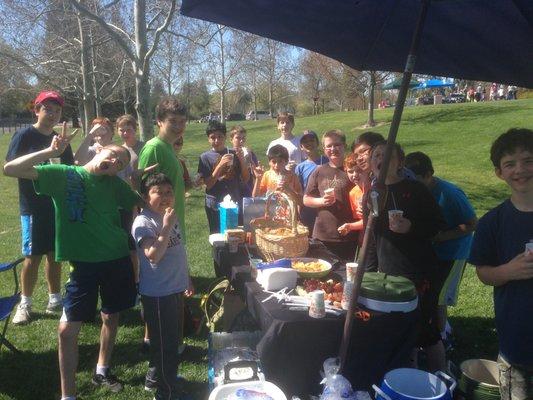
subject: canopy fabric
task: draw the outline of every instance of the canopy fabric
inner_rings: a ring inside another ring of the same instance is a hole
[[[455,86],[455,83],[449,82],[444,81],[436,79],[431,79],[424,82],[418,83],[420,84],[413,88],[413,90],[419,90],[436,88],[453,87]]]
[[[391,90],[398,89],[401,87],[402,79],[397,79],[393,81],[383,85],[381,88],[383,90]],[[415,80],[411,80],[409,84],[409,88],[414,88],[419,87],[421,83],[420,82]]]
[[[222,24],[265,37],[308,49],[335,59],[358,70],[403,71],[420,7],[420,0],[276,0],[183,0],[181,10],[184,15]],[[432,0],[428,12],[414,73],[511,84],[533,89],[533,0]]]

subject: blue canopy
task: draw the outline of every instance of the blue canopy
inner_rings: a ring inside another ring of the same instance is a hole
[[[201,0],[182,0],[181,11],[184,15],[222,24],[311,50],[328,56],[358,70],[403,71],[420,6],[419,0]],[[523,87],[533,88],[533,0],[433,0],[430,5],[415,67],[414,73],[511,84]]]
[[[433,89],[439,88],[450,87],[454,87],[455,83],[451,82],[447,82],[442,80],[436,79],[431,79],[424,82],[422,82],[417,86],[412,89],[414,90]]]

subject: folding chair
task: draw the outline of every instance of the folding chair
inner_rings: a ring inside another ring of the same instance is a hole
[[[18,353],[19,351],[16,347],[5,338],[10,315],[13,309],[19,301],[20,297],[18,278],[16,270],[16,266],[25,259],[21,258],[11,263],[6,263],[0,264],[0,273],[8,271],[12,269],[13,272],[15,288],[12,296],[9,296],[0,298],[0,321],[5,321],[4,326],[0,335],[0,351],[3,344],[14,353]]]

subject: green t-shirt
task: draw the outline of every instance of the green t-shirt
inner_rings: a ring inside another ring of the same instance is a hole
[[[98,175],[93,175],[87,172],[83,167],[55,164],[36,166],[39,178],[33,183],[37,193],[51,196],[55,207],[56,235],[55,245],[56,259],[62,261],[100,262],[122,258],[129,254],[128,244],[126,231],[121,227],[119,208],[130,209],[140,202],[140,198],[126,183],[116,176]]]
[[[183,168],[175,154],[172,145],[164,141],[158,137],[154,137],[145,144],[139,156],[138,168],[144,168],[158,163],[157,171],[166,175],[171,181],[174,188],[175,198],[174,208],[176,211],[180,225],[183,239],[185,239],[185,188],[183,176]]]

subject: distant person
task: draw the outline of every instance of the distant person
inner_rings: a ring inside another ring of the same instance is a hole
[[[58,329],[59,347],[59,367],[61,378],[62,400],[76,399],[75,375],[78,363],[78,338],[82,323],[94,320],[100,296],[102,326],[100,336],[100,349],[96,369],[92,380],[93,384],[104,387],[113,392],[121,391],[123,385],[110,371],[109,365],[119,322],[119,313],[135,305],[136,293],[133,268],[129,252],[126,233],[120,225],[119,208],[130,209],[142,201],[128,184],[115,175],[129,163],[129,151],[121,146],[111,144],[101,149],[85,166],[43,165],[46,161],[63,153],[72,137],[66,135],[66,127],[61,136],[56,135],[48,148],[12,160],[4,166],[4,173],[9,176],[33,180],[37,193],[49,196],[53,199],[58,227],[55,236],[57,261],[70,261],[71,269],[65,291],[63,310]]]
[[[91,123],[91,129],[87,135],[84,138],[74,156],[77,165],[84,165],[94,157],[98,150],[112,143],[114,134],[112,122],[108,118],[102,117],[97,117]]]
[[[507,98],[509,100],[516,100],[517,98],[517,87],[513,85],[511,85],[508,87],[508,91]]]
[[[164,174],[171,180],[175,195],[174,209],[178,217],[179,222],[182,229],[182,236],[186,239],[185,228],[185,186],[183,166],[179,161],[175,154],[173,146],[176,140],[184,135],[187,119],[187,112],[185,106],[180,103],[176,98],[170,97],[161,100],[156,108],[156,122],[159,128],[159,132],[157,136],[149,140],[143,147],[139,156],[139,168],[145,168],[157,164],[156,172],[160,172]]]
[[[246,184],[250,177],[249,172],[243,152],[237,152],[225,146],[226,136],[226,128],[225,124],[215,121],[210,121],[206,129],[206,135],[211,149],[201,154],[198,163],[198,175],[204,182],[206,186],[205,203],[205,207],[210,233],[220,232],[219,202],[220,204],[226,195],[230,196],[233,202],[239,205],[239,221],[242,222],[242,205],[241,182]]]
[[[353,261],[355,256],[357,244],[357,235],[354,231],[342,236],[338,229],[344,224],[354,221],[350,206],[349,194],[354,185],[350,181],[344,169],[344,157],[346,145],[346,138],[343,132],[339,130],[330,130],[323,134],[322,141],[324,153],[329,162],[319,166],[311,173],[303,199],[303,204],[308,207],[315,208],[317,213],[312,237],[323,243],[329,250],[343,261]]]
[[[473,208],[464,192],[453,184],[435,176],[431,158],[422,152],[415,152],[407,155],[405,161],[406,166],[416,174],[418,180],[426,185],[433,195],[440,207],[447,226],[433,237],[433,247],[439,260],[437,277],[444,284],[439,297],[439,329],[443,340],[447,339],[446,329],[447,325],[447,306],[456,306],[459,286],[470,250],[472,235],[476,227],[477,219]]]
[[[274,146],[279,144],[286,148],[289,154],[289,159],[288,168],[293,172],[296,166],[305,159],[305,155],[300,148],[300,137],[293,135],[292,131],[294,128],[295,123],[293,114],[287,112],[283,112],[277,115],[277,127],[280,134],[280,138],[271,141],[267,149],[267,155],[269,149]]]
[[[320,151],[320,142],[316,133],[310,130],[305,130],[302,135],[300,141],[300,148],[306,154],[306,159],[296,166],[295,173],[299,180],[304,193],[307,186],[309,178],[312,173],[319,165],[323,165],[329,161],[326,156],[322,155]],[[307,226],[311,236],[316,218],[316,209],[304,206],[302,206],[300,210],[300,218],[303,224]]]
[[[230,129],[230,137],[233,148],[236,154],[242,153],[248,169],[249,171],[250,179],[245,183],[241,182],[241,191],[242,197],[251,197],[255,180],[252,169],[258,165],[258,159],[255,153],[249,148],[245,146],[247,133],[244,127],[237,125]]]
[[[276,145],[269,148],[268,156],[270,169],[265,172],[260,164],[254,170],[256,180],[253,191],[253,197],[258,197],[268,195],[277,190],[283,191],[289,194],[299,204],[301,204],[302,188],[296,175],[291,171],[286,168],[288,164],[288,153],[285,147],[281,145]]]
[[[51,197],[37,194],[30,179],[18,178],[20,216],[22,239],[22,253],[24,261],[20,276],[21,280],[21,299],[12,321],[15,325],[30,322],[32,313],[32,297],[38,277],[38,269],[43,256],[46,258],[45,271],[48,287],[49,298],[46,313],[60,312],[63,306],[61,294],[61,263],[56,261],[54,241],[55,233],[55,214]],[[31,126],[18,130],[12,137],[6,156],[6,161],[11,161],[21,156],[48,148],[56,135],[54,128],[60,121],[64,100],[59,93],[52,91],[43,91],[38,94],[34,102],[34,112],[37,118],[37,122]],[[45,159],[44,163],[53,163],[57,161],[63,164],[72,165],[74,160],[71,148],[69,144],[59,156],[59,160]]]
[[[483,283],[494,287],[494,307],[499,346],[500,393],[502,400],[524,400],[533,398],[533,318],[531,317],[533,308],[533,253],[531,249],[533,236],[533,131],[528,129],[511,129],[497,138],[491,148],[490,157],[495,169],[495,174],[510,187],[511,197],[480,218],[474,237],[469,262],[475,266],[479,278]]]
[[[141,186],[141,192],[146,204],[135,220],[132,229],[140,262],[140,271],[139,290],[149,334],[150,352],[149,368],[145,380],[145,389],[156,388],[155,399],[176,399],[183,394],[177,378],[179,358],[177,346],[180,340],[183,320],[184,296],[192,295],[194,291],[189,274],[185,247],[182,240],[180,227],[174,209],[174,191],[170,179],[159,173],[146,176]]]

